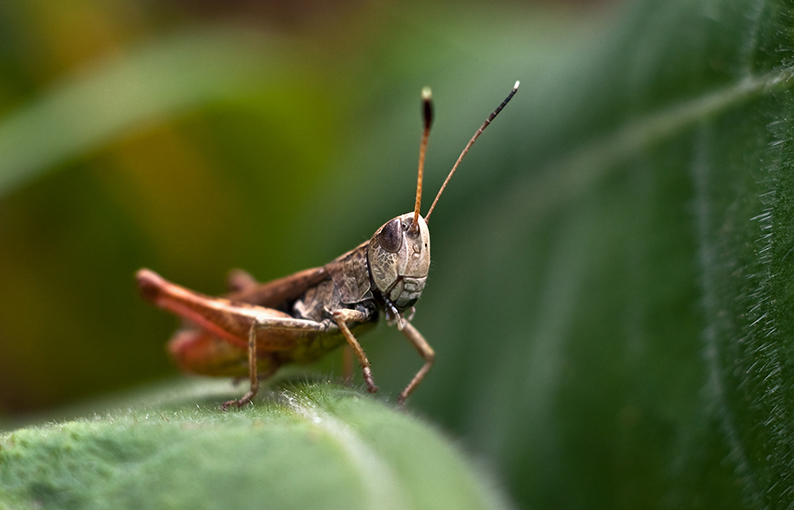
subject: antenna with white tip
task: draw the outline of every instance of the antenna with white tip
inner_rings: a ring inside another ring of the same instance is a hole
[[[470,148],[485,129],[494,119],[514,96],[518,89],[520,82],[516,80],[514,87],[505,99],[489,116],[467,144],[458,158],[436,196],[427,214],[424,218],[425,222],[429,222],[429,218],[439,199],[451,178],[457,169],[460,163]],[[419,198],[417,198],[417,208],[419,203]],[[420,163],[420,173],[422,166]],[[421,172],[420,179],[421,181]]]
[[[430,87],[424,87],[422,91],[423,125],[423,132],[420,144],[420,150],[418,172],[417,185],[413,225],[417,225],[418,218],[420,214],[424,166],[426,150],[428,142],[429,134],[433,118],[432,99],[432,93]]]

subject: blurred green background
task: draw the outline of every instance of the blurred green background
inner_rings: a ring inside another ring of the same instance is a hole
[[[309,2],[76,1],[68,5],[34,0],[0,3],[0,418],[13,418],[175,376],[163,347],[178,321],[140,301],[131,276],[141,266],[203,293],[222,294],[227,270],[240,266],[262,281],[325,263],[366,239],[387,219],[412,209],[420,126],[420,89],[432,85],[437,113],[426,168],[424,211],[465,143],[518,78],[522,90],[472,149],[433,216],[433,268],[413,322],[437,351],[438,362],[409,405],[438,424],[495,473],[521,508],[776,508],[794,505],[794,292],[789,254],[794,250],[793,101],[791,94],[794,12],[791,2],[745,0],[529,3]],[[399,333],[383,325],[362,339],[383,396],[396,395],[422,363]],[[315,370],[339,375],[339,356],[331,355]]]
[[[531,19],[533,10],[524,5],[466,6],[352,2],[229,2],[85,2],[60,6],[45,2],[5,2],[0,9],[0,268],[0,413],[12,414],[33,411],[174,374],[163,347],[177,320],[144,304],[138,296],[131,275],[140,267],[151,267],[168,278],[212,295],[224,292],[226,271],[239,266],[264,281],[325,263],[369,237],[387,219],[412,209],[420,124],[419,93],[424,84],[436,87],[438,119],[430,156],[425,209],[467,139],[525,71],[508,57],[489,64],[490,57],[519,42],[517,19]],[[507,153],[515,142],[505,124],[481,143]],[[469,164],[466,173],[488,173],[483,154]],[[408,347],[405,374],[421,366]],[[385,331],[381,338],[407,347],[399,336]],[[452,199],[438,213],[454,217]],[[372,339],[367,350],[384,342]]]

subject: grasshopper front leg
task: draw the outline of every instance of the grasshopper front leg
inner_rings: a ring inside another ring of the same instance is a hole
[[[409,384],[399,396],[398,403],[402,406],[405,401],[429,372],[435,360],[435,353],[423,336],[410,322],[404,321],[402,325],[401,331],[424,359],[425,363]]]

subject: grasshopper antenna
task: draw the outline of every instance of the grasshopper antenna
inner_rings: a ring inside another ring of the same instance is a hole
[[[431,89],[425,86],[422,91],[423,125],[423,131],[420,146],[417,185],[413,225],[418,225],[418,219],[420,212],[422,194],[423,176],[425,157],[429,136],[431,126],[433,118],[432,97]]]
[[[518,90],[520,82],[516,80],[514,87],[505,99],[489,116],[467,144],[458,158],[436,196],[427,214],[424,218],[426,223],[429,222],[429,218],[439,199],[451,178],[457,169],[460,163],[473,144],[486,128],[509,102]],[[417,208],[420,199],[417,196]],[[421,178],[421,163],[420,165],[420,180]]]

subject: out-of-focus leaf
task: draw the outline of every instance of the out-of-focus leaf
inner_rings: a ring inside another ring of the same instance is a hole
[[[277,39],[267,39],[256,33],[240,30],[214,28],[184,31],[163,39],[151,41],[126,53],[96,64],[52,86],[38,98],[0,117],[0,198],[41,173],[75,157],[97,150],[137,127],[222,101],[233,101],[259,94],[271,87],[281,85],[285,77],[295,71],[285,47],[275,48]]]

